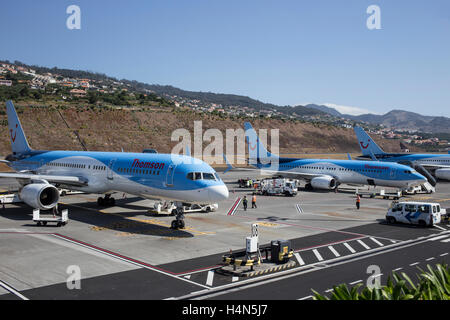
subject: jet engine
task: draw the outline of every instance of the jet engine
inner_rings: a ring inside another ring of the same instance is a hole
[[[437,169],[435,172],[435,176],[440,179],[446,180],[450,180],[450,169]]]
[[[315,189],[321,189],[330,190],[335,188],[336,186],[336,181],[333,177],[329,176],[324,176],[320,177],[316,177],[311,180],[311,186]]]
[[[35,209],[48,210],[54,208],[57,204],[59,200],[60,196],[58,189],[52,185],[47,183],[32,183],[34,184],[29,184],[23,187],[19,193],[20,199],[25,203]]]

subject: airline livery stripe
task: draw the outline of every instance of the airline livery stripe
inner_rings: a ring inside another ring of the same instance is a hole
[[[230,210],[229,210],[227,215],[234,215],[237,209],[238,208],[241,201],[241,199],[242,198],[238,197],[233,205]]]

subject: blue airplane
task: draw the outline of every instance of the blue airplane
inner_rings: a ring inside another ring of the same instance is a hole
[[[7,101],[6,106],[12,150],[12,154],[2,160],[16,172],[10,173],[0,173],[0,178],[15,178],[21,186],[18,194],[21,200],[33,208],[47,210],[54,208],[59,200],[59,192],[57,188],[82,191],[87,193],[106,194],[98,199],[98,205],[114,205],[115,201],[111,196],[115,192],[127,193],[148,199],[167,200],[175,201],[176,207],[176,220],[172,221],[172,229],[184,228],[182,203],[193,203],[202,204],[219,202],[228,198],[229,193],[227,187],[212,167],[200,160],[184,155],[148,153],[102,152],[74,151],[44,151],[31,149],[28,143],[12,101]]]
[[[429,154],[407,153],[385,153],[366,132],[360,126],[355,126],[354,130],[356,134],[362,153],[362,156],[358,157],[358,159],[365,160],[373,160],[385,162],[395,162],[407,165],[414,168],[426,176],[431,184],[436,185],[434,178],[430,175],[428,171],[432,172],[435,177],[445,180],[450,180],[450,154]]]
[[[248,146],[249,159],[249,164],[259,169],[263,172],[274,175],[297,179],[301,179],[307,181],[306,190],[319,189],[332,190],[344,183],[346,184],[380,186],[393,187],[407,189],[412,186],[421,185],[427,181],[425,177],[410,167],[395,163],[375,163],[371,161],[344,160],[326,159],[309,159],[287,158],[281,157],[274,155],[267,151],[250,123],[246,122],[244,125],[246,138]]]

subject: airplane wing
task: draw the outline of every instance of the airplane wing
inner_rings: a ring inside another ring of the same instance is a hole
[[[290,171],[268,170],[264,170],[253,168],[233,168],[233,171],[250,171],[254,172],[259,170],[261,174],[265,174],[275,176],[279,176],[292,179],[300,179],[308,181],[316,177],[329,176],[331,175],[324,174],[304,173]]]
[[[68,185],[78,186],[82,186],[87,185],[88,181],[84,178],[73,176],[67,176],[47,175],[43,175],[28,173],[14,173],[4,172],[0,174],[0,178],[11,178],[19,180],[45,180],[52,183],[58,183]]]

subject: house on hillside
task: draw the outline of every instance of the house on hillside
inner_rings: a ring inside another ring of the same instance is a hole
[[[70,94],[75,97],[86,97],[86,91],[84,90],[76,89],[72,89],[71,91],[70,89]]]

